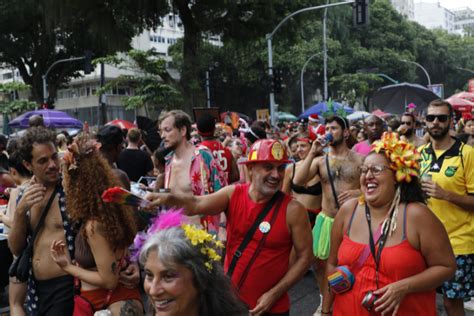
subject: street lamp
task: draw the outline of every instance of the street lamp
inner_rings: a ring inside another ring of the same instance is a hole
[[[456,67],[456,69],[461,70],[474,74],[474,70],[469,69],[460,67]]]
[[[415,64],[417,66],[422,69],[426,76],[427,77],[428,85],[431,85],[431,82],[430,77],[426,69],[420,64],[416,62],[407,60],[406,59],[402,59],[401,61],[407,63]]]
[[[272,39],[276,32],[287,20],[296,15],[305,12],[313,10],[323,9],[343,5],[352,4],[356,1],[354,0],[345,1],[329,4],[311,7],[301,9],[292,13],[284,18],[275,28],[272,32],[266,35],[267,44],[268,50],[268,74],[271,78],[273,75],[273,70],[272,47]],[[274,126],[276,122],[275,109],[275,97],[273,89],[269,94],[270,104],[270,108],[271,124]]]
[[[311,60],[315,57],[321,54],[321,52],[317,52],[319,53],[314,54],[307,59],[302,68],[300,76],[301,94],[301,112],[302,114],[305,110],[304,101],[304,88],[303,77],[306,67]]]

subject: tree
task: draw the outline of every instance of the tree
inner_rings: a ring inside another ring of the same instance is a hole
[[[83,56],[85,50],[92,50],[97,58],[121,50],[130,50],[130,40],[134,35],[139,33],[146,27],[159,25],[159,19],[168,9],[166,1],[136,0],[98,1],[87,0],[81,1],[76,0],[59,2],[50,0],[8,0],[0,0],[0,62],[19,69],[20,74],[26,84],[30,85],[32,89],[32,97],[37,103],[41,103],[43,98],[41,76],[54,61],[65,58]],[[48,83],[49,95],[55,95],[58,88],[72,78],[80,75],[79,71],[83,66],[81,62],[60,64],[53,69],[48,76]],[[147,10],[151,7],[152,11]]]
[[[12,82],[10,83],[0,84],[0,94],[3,94],[3,97],[0,102],[0,113],[4,115],[19,113],[30,110],[34,109],[37,105],[36,103],[23,99],[18,98],[18,94],[29,90],[30,86],[24,84],[19,82]]]
[[[182,104],[181,95],[175,86],[175,82],[171,79],[166,70],[165,65],[165,61],[153,50],[146,51],[130,50],[125,56],[121,57],[115,55],[94,60],[95,65],[102,62],[113,65],[132,74],[126,75],[122,75],[110,81],[102,88],[98,90],[97,94],[105,93],[113,88],[124,84],[132,88],[134,92],[132,96],[124,97],[123,101],[126,109],[135,109],[144,107],[148,110],[158,110],[174,108],[178,104]]]

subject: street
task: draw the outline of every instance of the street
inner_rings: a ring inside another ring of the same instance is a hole
[[[290,291],[291,307],[290,316],[312,316],[314,312],[319,304],[320,297],[318,288],[316,286],[312,272],[308,272],[301,281],[297,283]],[[442,302],[442,297],[439,295],[437,295],[437,307],[439,316],[446,316],[447,314],[443,311]],[[465,309],[466,316],[474,316],[474,311]]]

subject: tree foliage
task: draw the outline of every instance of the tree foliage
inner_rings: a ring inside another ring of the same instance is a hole
[[[0,0],[0,63],[19,69],[20,74],[26,84],[31,85],[33,98],[37,103],[42,103],[42,76],[51,64],[60,59],[83,56],[85,50],[92,50],[97,58],[121,50],[130,49],[130,41],[133,36],[139,33],[146,27],[158,25],[160,16],[168,11],[167,1],[131,0],[98,1],[88,0],[80,1],[74,0],[61,2],[49,0]],[[58,88],[72,78],[81,75],[78,71],[84,67],[82,62],[70,62],[56,65],[47,77],[49,94],[54,96]]]
[[[34,109],[37,105],[36,103],[25,99],[18,99],[16,96],[18,92],[28,91],[31,87],[20,82],[11,82],[9,83],[0,84],[0,93],[4,96],[0,102],[0,113],[4,115],[6,114],[19,113]]]
[[[105,93],[115,87],[122,85],[130,86],[134,91],[133,95],[124,97],[123,101],[126,109],[135,109],[143,107],[150,109],[166,109],[171,108],[182,102],[181,95],[176,88],[173,81],[168,74],[165,67],[165,61],[153,50],[146,51],[130,50],[126,55],[120,56],[108,56],[94,60],[95,65],[102,62],[109,64],[114,65],[130,74],[120,76],[110,81],[102,88],[98,90],[98,94]]]

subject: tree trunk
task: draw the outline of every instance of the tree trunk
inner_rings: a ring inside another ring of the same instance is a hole
[[[194,107],[199,106],[199,95],[201,91],[199,87],[199,78],[198,65],[196,61],[201,41],[201,31],[194,18],[191,10],[189,6],[189,1],[185,0],[174,0],[173,2],[178,11],[184,27],[183,52],[183,67],[181,75],[181,82],[180,82],[183,92],[185,101],[184,105],[187,111]]]

